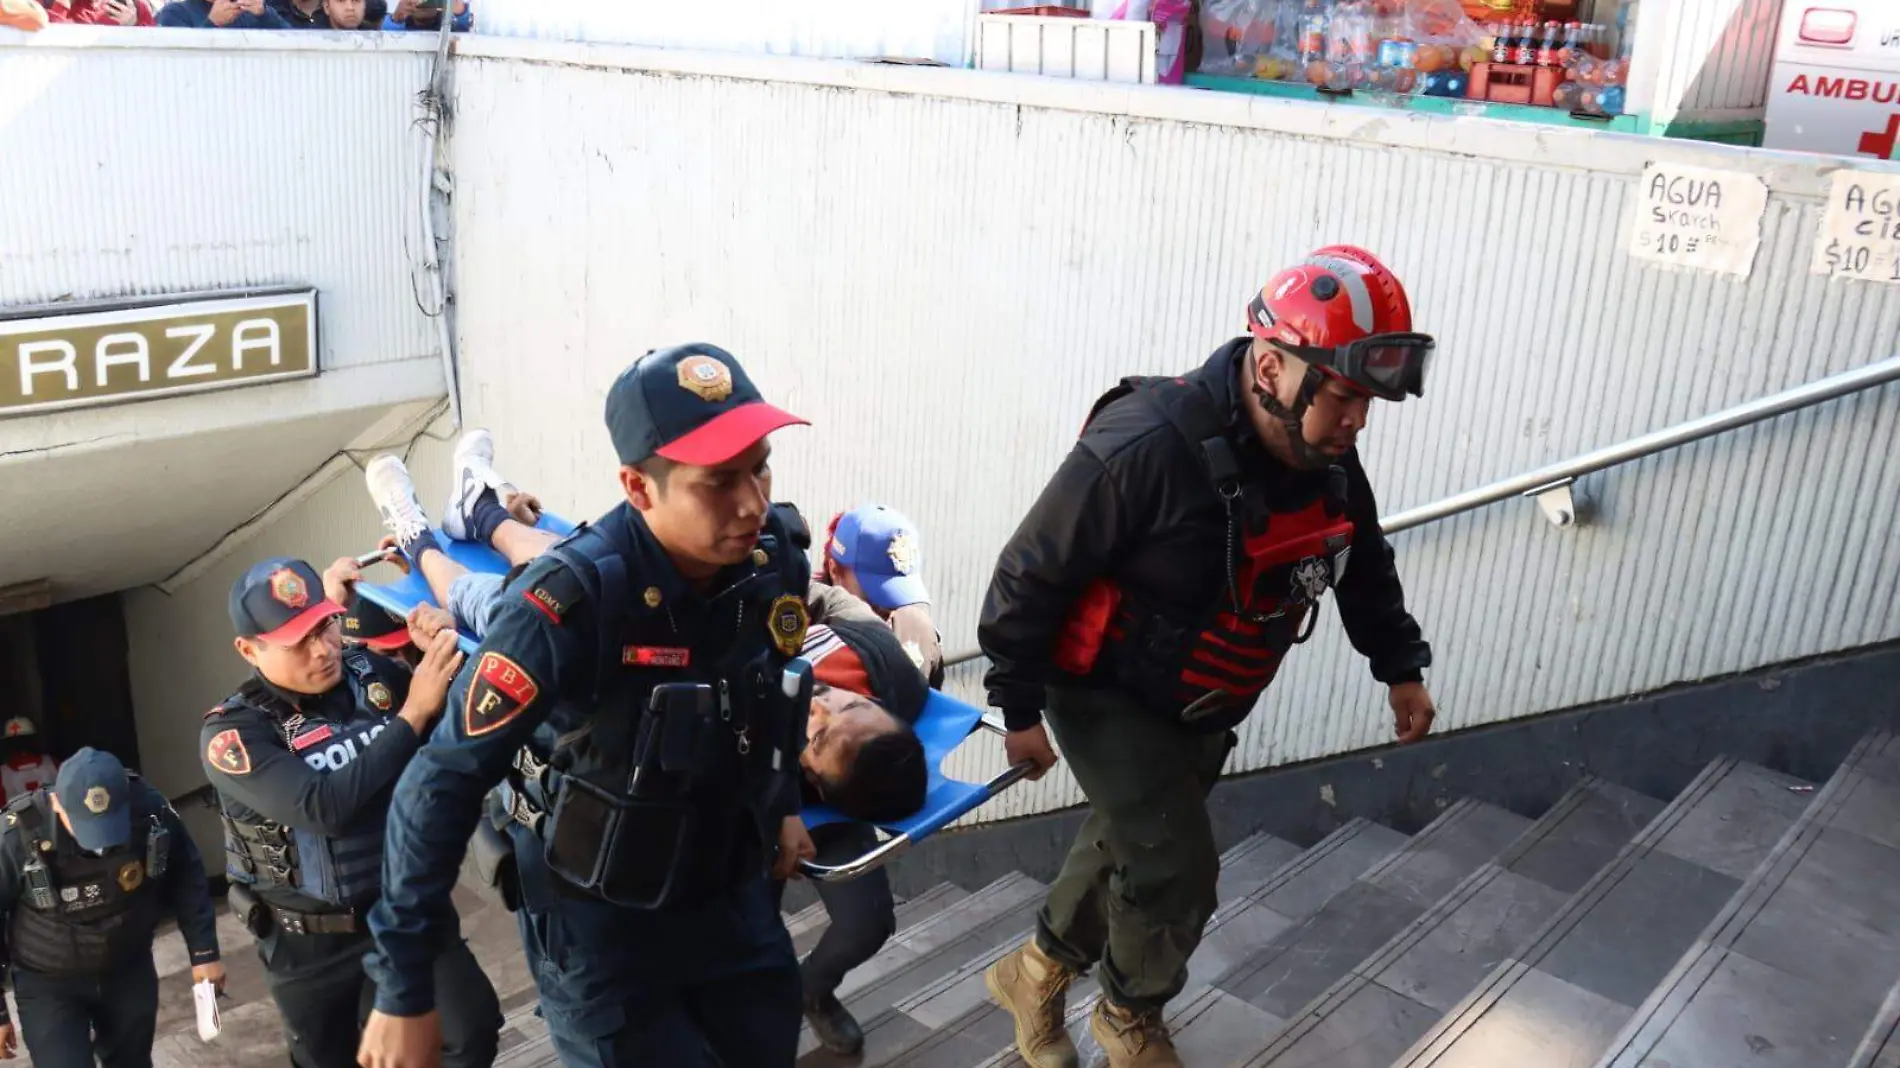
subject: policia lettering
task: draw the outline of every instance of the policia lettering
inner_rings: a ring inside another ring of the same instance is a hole
[[[380,819],[361,819],[345,833],[329,835],[256,812],[241,804],[226,803],[220,806],[227,853],[227,875],[250,900],[249,919],[255,933],[268,926],[253,896],[257,891],[290,890],[330,906],[348,906],[373,897],[379,885],[383,837]],[[338,773],[358,759],[387,727],[385,714],[370,697],[373,688],[387,689],[368,653],[352,649],[343,655],[351,708],[360,717],[347,724],[313,719],[288,707],[259,679],[248,680],[235,696],[208,714],[213,723],[240,712],[262,719],[281,740],[281,744],[317,773]],[[251,776],[254,765],[238,728],[219,729],[208,744],[205,763],[228,776]]]

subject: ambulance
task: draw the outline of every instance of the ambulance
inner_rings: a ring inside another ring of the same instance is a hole
[[[1786,0],[1783,6],[1765,118],[1764,147],[1893,160],[1900,159],[1900,0]]]

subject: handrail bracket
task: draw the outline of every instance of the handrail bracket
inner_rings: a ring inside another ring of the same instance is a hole
[[[1559,528],[1567,528],[1584,524],[1588,519],[1588,499],[1575,491],[1576,477],[1567,476],[1553,482],[1527,490],[1521,495],[1535,500],[1544,516],[1550,523]]]

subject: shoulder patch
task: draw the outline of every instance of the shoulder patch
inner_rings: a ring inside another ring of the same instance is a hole
[[[500,729],[521,713],[538,696],[539,685],[524,669],[507,657],[495,652],[484,652],[477,666],[475,676],[466,692],[463,719],[464,737],[479,737]]]
[[[228,774],[235,776],[247,775],[252,769],[251,761],[237,729],[226,729],[215,735],[208,744],[206,758],[211,765]]]
[[[534,608],[555,625],[560,625],[565,617],[584,596],[584,589],[579,579],[566,568],[557,567],[548,570],[522,585],[522,597]]]

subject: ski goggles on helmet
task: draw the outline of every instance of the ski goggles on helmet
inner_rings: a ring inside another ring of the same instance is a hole
[[[1421,333],[1389,333],[1369,336],[1343,345],[1328,347],[1301,346],[1273,340],[1275,346],[1309,364],[1336,375],[1384,400],[1401,401],[1407,396],[1422,396],[1426,366],[1435,347],[1434,337]]]

